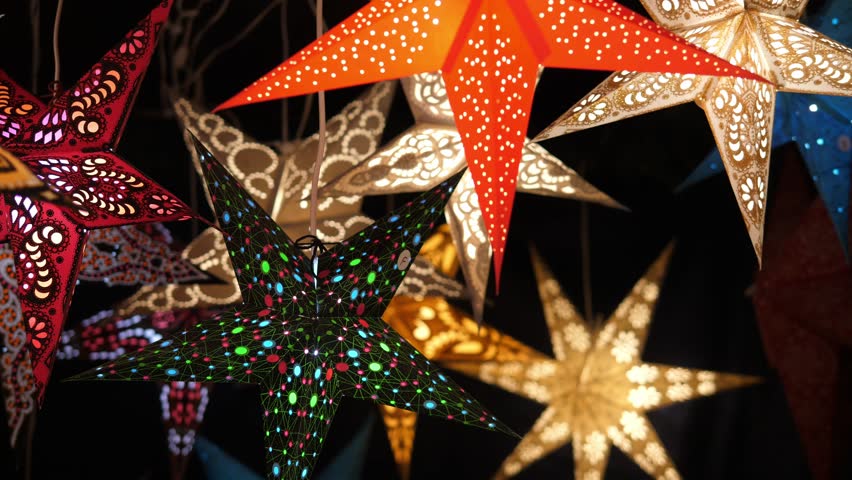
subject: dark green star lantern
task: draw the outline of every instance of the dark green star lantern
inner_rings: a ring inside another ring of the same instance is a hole
[[[293,242],[199,141],[195,140],[207,185],[241,289],[244,303],[212,320],[202,322],[175,337],[149,345],[74,378],[80,379],[232,382],[261,385],[268,479],[308,479],[341,398],[347,395],[509,434],[513,433],[380,318],[425,240],[437,225],[460,174],[422,195],[329,250]]]

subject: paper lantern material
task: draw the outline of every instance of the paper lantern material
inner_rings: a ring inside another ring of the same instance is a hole
[[[850,178],[852,174],[852,98],[820,95],[796,94],[777,92],[772,143],[773,149],[791,141],[796,143],[831,217],[841,244],[847,254],[850,197]],[[827,2],[818,15],[807,19],[808,26],[845,44],[852,42],[852,29],[849,22],[852,17],[852,3],[837,0]],[[683,182],[679,189],[685,188],[706,178],[722,172],[723,166],[721,157],[717,149]]]
[[[67,91],[46,106],[0,71],[0,87],[5,105],[0,146],[14,154],[43,181],[73,202],[73,208],[12,194],[4,194],[2,206],[4,229],[14,251],[18,290],[27,336],[27,350],[33,369],[33,386],[20,386],[16,392],[34,391],[39,400],[43,399],[60,333],[71,299],[79,268],[79,262],[89,229],[111,227],[146,222],[161,222],[191,218],[192,213],[183,203],[118,157],[114,152],[155,47],[158,32],[171,7],[171,1],[163,1]],[[27,405],[31,399],[17,399],[16,404]],[[13,123],[24,127],[9,130]]]
[[[154,235],[150,235],[137,226],[126,226],[107,229],[94,230],[90,233],[80,264],[79,280],[95,282],[103,282],[109,286],[157,285],[196,282],[210,278],[171,248],[171,233],[161,224],[151,224]]]
[[[199,142],[199,157],[216,214],[225,236],[244,303],[226,311],[216,320],[202,323],[176,337],[149,346],[82,375],[77,379],[117,379],[260,383],[266,436],[268,478],[308,478],[341,396],[364,398],[491,430],[510,432],[380,319],[429,233],[434,229],[459,177],[453,178],[417,198],[324,253],[310,260]],[[428,384],[428,396],[422,393]]]
[[[693,101],[705,110],[757,257],[761,259],[776,89],[773,85],[746,78],[715,78],[695,75],[646,73],[625,70],[612,75],[535,138],[541,140]],[[816,93],[852,96],[852,50],[798,22],[807,1],[723,0],[707,3],[642,0],[643,4],[657,22],[698,46],[756,74],[771,79],[779,90],[800,93]]]
[[[323,187],[321,193],[328,196],[374,195],[420,191],[430,188],[461,170],[465,165],[465,152],[460,134],[455,125],[449,96],[440,72],[415,75],[402,80],[402,86],[415,119],[417,123],[374,154]],[[453,227],[453,235],[462,258],[461,266],[471,293],[475,317],[481,320],[490,270],[492,253],[472,176],[468,173],[462,180],[446,210],[447,221]],[[519,192],[589,201],[612,207],[620,207],[619,204],[590,184],[542,147],[525,139],[520,162],[516,187]]]
[[[845,260],[844,250],[836,242],[835,226],[823,201],[814,198],[802,164],[786,157],[781,165],[777,188],[786,194],[773,205],[767,225],[766,261],[755,281],[753,300],[756,314],[769,364],[777,370],[814,480],[843,478],[848,457],[845,453],[852,447],[852,414],[848,407],[852,399],[852,393],[846,387],[850,373],[849,360],[852,349],[852,323],[848,322],[852,304],[852,269]]]
[[[222,105],[219,109],[441,70],[475,184],[494,256],[495,274],[498,285],[513,202],[516,180],[533,98],[536,74],[540,64],[548,67],[611,70],[632,69],[714,75],[738,75],[756,80],[756,76],[698,49],[611,0],[565,0],[559,8],[540,0],[407,0],[392,2],[373,1]]]
[[[533,252],[533,264],[555,357],[526,353],[515,358],[480,361],[444,361],[446,366],[473,376],[483,381],[545,405],[545,410],[517,447],[505,460],[496,475],[498,479],[513,477],[530,465],[568,443],[573,443],[575,479],[603,478],[612,446],[616,446],[653,478],[675,479],[680,477],[645,412],[677,402],[714,394],[722,390],[747,385],[756,380],[750,377],[647,363],[640,360],[671,249],[667,248],[652,265],[598,332],[592,332],[562,291],[555,278],[538,255]]]
[[[114,360],[120,356],[138,349],[212,318],[213,312],[205,310],[189,310],[123,317],[110,310],[104,310],[82,321],[76,328],[63,332],[61,343],[57,350],[57,360],[82,359],[92,361]],[[183,479],[188,462],[188,456],[192,452],[198,430],[202,424],[212,389],[212,384],[197,382],[174,381],[161,383],[159,397],[170,457],[172,480]]]

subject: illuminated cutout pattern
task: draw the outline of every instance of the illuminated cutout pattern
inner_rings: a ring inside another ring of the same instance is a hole
[[[152,343],[162,340],[163,336],[176,333],[211,318],[213,313],[205,310],[189,310],[177,312],[156,313],[148,316],[136,315],[125,318],[118,316],[111,310],[104,310],[82,321],[76,329],[63,332],[61,344],[57,352],[57,360],[80,358],[95,361],[113,360],[126,353],[133,352]],[[172,468],[172,478],[182,478],[187,464],[187,457],[192,450],[197,431],[203,421],[212,385],[193,382],[166,382],[161,385],[160,399],[162,410],[162,418],[166,428]]]
[[[165,237],[166,241],[162,241],[146,233],[137,226],[127,226],[91,231],[81,262],[79,278],[86,281],[101,281],[109,285],[156,285],[182,283],[208,279],[193,264],[183,258],[168,245],[171,241],[171,235],[162,224],[153,224],[157,235]]]
[[[440,72],[419,74],[402,80],[403,88],[417,123],[371,157],[345,173],[321,190],[326,195],[381,195],[425,190],[459,172],[465,165],[465,153],[460,133],[456,128],[448,94]],[[471,174],[466,174],[460,183],[446,210],[446,215],[462,259],[461,267],[473,296],[474,315],[480,320],[485,299],[492,253]],[[586,181],[539,145],[530,143],[525,139],[518,174],[517,190],[521,192],[591,201],[614,207],[619,205]]]
[[[603,70],[628,69],[699,74],[755,76],[702,51],[610,0],[552,0],[546,1],[515,0],[374,0],[315,41],[219,107],[224,108],[441,70],[478,196],[494,256],[495,274],[498,284],[519,166],[527,128],[538,66]]]
[[[776,91],[775,86],[746,78],[714,78],[692,75],[645,73],[622,71],[612,75],[537,137],[540,140],[604,124],[692,101],[704,109],[757,256],[761,258]],[[719,0],[704,2],[673,2],[666,0],[641,0],[656,21],[700,47],[720,56],[734,64],[771,80],[783,91],[852,96],[852,50],[798,22],[807,1],[790,0]]]
[[[433,229],[459,177],[449,180],[310,261],[200,143],[196,144],[213,205],[223,230],[244,302],[210,322],[202,322],[177,336],[122,357],[80,377],[86,378],[255,383],[261,385],[267,448],[267,475],[271,478],[308,478],[341,396],[362,398],[490,429],[509,431],[380,319],[426,237]]]
[[[533,254],[533,262],[555,357],[549,358],[534,351],[514,358],[477,361],[444,361],[447,366],[509,391],[546,405],[545,411],[501,466],[496,479],[511,478],[533,463],[572,441],[576,479],[603,478],[611,448],[614,444],[651,476],[658,479],[676,479],[680,477],[645,412],[678,402],[753,383],[755,378],[646,363],[640,359],[670,252],[668,248],[649,269],[598,332],[592,332],[564,294],[553,275],[537,255]]]
[[[171,7],[171,1],[163,1],[128,34],[123,42],[108,52],[71,88],[46,106],[0,71],[0,102],[6,134],[12,124],[21,126],[14,134],[0,135],[0,145],[16,156],[41,179],[72,202],[73,206],[42,201],[7,193],[3,197],[3,226],[14,252],[19,297],[27,336],[27,347],[38,397],[42,400],[49,377],[55,350],[79,270],[79,260],[90,229],[146,222],[168,221],[189,218],[191,213],[187,207],[113,153],[152,55],[157,34]],[[132,49],[121,48],[131,37],[142,44]],[[20,418],[14,411],[9,418]]]

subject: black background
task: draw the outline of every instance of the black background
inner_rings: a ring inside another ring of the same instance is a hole
[[[726,177],[720,175],[676,196],[672,191],[714,146],[704,113],[692,103],[545,142],[544,146],[608,194],[631,208],[631,213],[590,206],[591,280],[595,313],[607,316],[669,241],[678,241],[643,357],[645,361],[763,376],[764,384],[665,408],[648,414],[684,479],[750,478],[809,479],[804,457],[779,380],[767,364],[751,303],[744,293],[752,281],[757,263]],[[156,479],[168,477],[168,460],[156,389],[153,384],[95,383],[64,383],[60,380],[91,366],[83,362],[58,362],[32,441],[33,479]],[[579,203],[519,194],[515,205],[500,295],[490,301],[485,320],[545,353],[551,350],[529,260],[528,245],[535,243],[576,305],[582,305]],[[129,161],[183,199],[191,200],[190,159],[174,119],[161,104],[158,58],[154,59],[118,151]],[[517,442],[511,438],[432,419],[420,418],[411,478],[489,478]],[[155,1],[66,0],[61,27],[62,82],[68,87],[154,5]],[[218,104],[283,60],[279,13],[277,8],[237,45],[217,58],[203,76],[208,107]],[[217,385],[201,433],[258,472],[263,468],[259,402],[254,388]],[[536,92],[530,127],[532,137],[605,77],[608,73],[547,69]],[[4,0],[0,8],[1,67],[27,88],[32,84],[32,37],[26,0]],[[453,376],[522,435],[533,423],[544,407],[459,375]],[[233,3],[192,55],[200,59],[241,30],[268,2],[250,0]],[[256,138],[272,141],[281,139],[281,102],[234,109],[227,116]],[[338,411],[317,472],[375,408],[366,402],[347,399]],[[133,290],[80,283],[66,325],[70,325],[128,295]],[[38,94],[45,94],[54,69],[50,39],[56,0],[41,1]],[[392,456],[376,415],[364,478],[396,478]],[[573,459],[568,445],[522,472],[518,479],[573,478]],[[294,52],[313,39],[313,16],[306,2],[290,0],[288,37]],[[634,463],[614,448],[606,475],[607,480],[648,478]],[[388,140],[412,124],[404,97],[398,90],[385,136]],[[365,2],[326,1],[326,20],[333,26]],[[0,478],[16,478],[14,463],[23,464],[23,455],[2,448]],[[328,112],[331,116],[355,96],[360,88],[328,93]],[[792,145],[773,152],[773,165],[800,160]],[[369,199],[366,208],[372,216],[385,213],[385,199]],[[297,124],[304,99],[290,100],[290,126]],[[171,225],[178,239],[190,241],[192,224]],[[204,479],[200,464],[194,459],[187,476]],[[307,133],[316,131],[315,109]],[[641,12],[638,1],[623,2]]]

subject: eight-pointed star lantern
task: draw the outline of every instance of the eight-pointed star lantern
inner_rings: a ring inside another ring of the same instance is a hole
[[[26,336],[26,347],[19,349],[14,364],[20,368],[31,361],[31,375],[25,375],[18,369],[6,383],[13,381],[15,396],[10,425],[20,425],[20,416],[32,410],[34,393],[42,400],[50,374],[54,354],[76,282],[81,254],[90,230],[139,223],[188,219],[192,216],[188,207],[122,159],[114,152],[155,47],[157,35],[171,8],[171,0],[161,2],[111,49],[71,88],[46,105],[0,72],[0,145],[15,155],[44,182],[73,203],[69,206],[8,193],[2,196],[0,237],[9,241],[14,253],[17,288]]]
[[[441,70],[448,93],[493,250],[496,284],[499,280],[518,173],[539,66],[604,70],[638,69],[644,71],[743,76],[754,80],[760,77],[705,52],[611,0],[374,0],[222,105],[218,109]]]
[[[693,101],[705,111],[757,257],[761,259],[776,89],[773,85],[746,78],[714,78],[693,75],[640,73],[627,69],[612,75],[540,134],[537,141]],[[666,0],[641,0],[654,19],[695,44],[743,68],[773,81],[781,91],[852,96],[852,50],[797,21],[806,7],[807,0],[714,0],[703,2],[673,2]]]
[[[694,398],[712,395],[721,390],[747,385],[755,381],[753,377],[695,370],[640,361],[671,249],[670,246],[646,272],[600,330],[592,331],[562,291],[555,278],[537,254],[533,253],[533,265],[555,356],[551,358],[535,351],[525,353],[524,358],[478,362],[462,361],[445,361],[443,365],[545,405],[544,412],[501,466],[495,478],[509,478],[567,443],[573,443],[575,479],[603,478],[612,445],[616,446],[655,479],[674,480],[680,477],[645,412]]]
[[[445,85],[439,72],[414,75],[402,80],[402,86],[415,119],[417,123],[374,154],[322,188],[321,193],[328,196],[371,195],[421,191],[430,188],[461,170],[465,165],[465,155],[461,136],[454,123],[453,113]],[[447,207],[446,214],[461,261],[461,266],[470,292],[475,317],[481,322],[490,270],[492,252],[473,179],[469,171],[462,179]],[[542,147],[525,139],[518,171],[516,188],[519,192],[594,202],[611,207],[619,207],[619,204],[590,184]]]
[[[434,229],[460,175],[448,180],[325,252],[306,255],[199,142],[199,159],[240,287],[243,303],[210,322],[203,322],[177,336],[125,355],[78,378],[86,378],[253,383],[261,385],[268,478],[302,479],[309,476],[342,395],[351,396],[489,429],[510,432],[380,318],[428,235]]]

